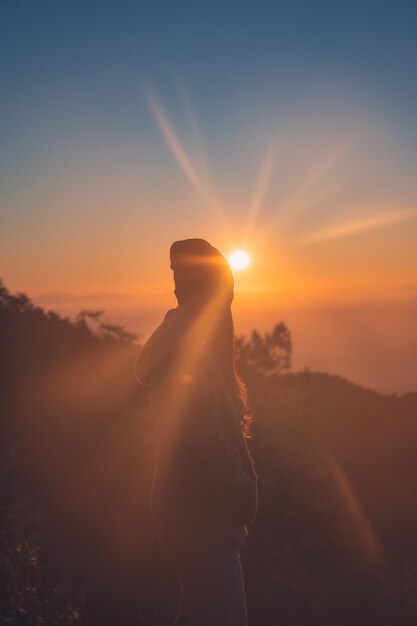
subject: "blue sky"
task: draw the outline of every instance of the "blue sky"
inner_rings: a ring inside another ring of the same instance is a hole
[[[154,134],[142,89],[144,83],[153,85],[171,111],[178,105],[173,86],[176,71],[185,80],[206,131],[222,128],[227,121],[262,104],[265,109],[294,107],[319,93],[321,98],[333,99],[336,91],[342,98],[350,94],[377,112],[388,117],[405,139],[417,141],[417,39],[415,35],[417,4],[413,2],[186,2],[91,1],[87,0],[29,2],[3,0],[0,9],[0,74],[2,91],[1,120],[3,169],[24,165],[26,171],[35,156],[40,157],[48,144],[48,125],[69,132],[82,129],[83,125],[105,126],[117,134],[142,133],[152,141]]]

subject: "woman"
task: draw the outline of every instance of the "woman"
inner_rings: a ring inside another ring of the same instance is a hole
[[[257,510],[257,479],[241,428],[246,409],[244,389],[236,373],[234,363],[234,332],[231,311],[234,283],[233,275],[226,259],[218,250],[201,238],[174,242],[170,254],[178,306],[170,311],[139,353],[135,373],[142,384],[151,386],[151,398],[156,430],[157,451],[152,493],[152,508],[158,535],[181,586],[181,598],[175,626],[244,626],[246,622],[246,605],[239,550],[244,544],[247,528],[254,520]]]

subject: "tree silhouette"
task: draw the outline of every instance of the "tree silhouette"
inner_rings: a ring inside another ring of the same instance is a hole
[[[291,368],[292,350],[292,343],[291,334],[285,323],[281,321],[273,329],[271,333],[260,334],[257,330],[253,330],[248,340],[242,335],[237,337],[236,342],[236,350],[237,360],[243,373],[253,370],[262,375],[280,374],[289,372]]]
[[[135,342],[138,338],[138,334],[127,331],[123,326],[109,323],[103,321],[102,318],[105,312],[104,310],[97,310],[83,309],[78,314],[76,318],[76,323],[79,328],[89,328],[88,321],[89,320],[96,324],[96,328],[101,339],[111,340],[127,343]]]

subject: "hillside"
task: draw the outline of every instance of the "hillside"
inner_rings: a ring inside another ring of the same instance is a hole
[[[3,622],[17,624],[169,624],[174,610],[175,584],[154,535],[149,513],[149,489],[152,470],[152,433],[147,394],[133,379],[133,364],[138,347],[133,336],[120,327],[102,323],[100,312],[83,312],[73,321],[35,307],[24,294],[10,294],[3,286],[0,292],[0,342],[2,457],[0,486],[2,518],[2,580],[8,592],[0,605]],[[310,371],[290,372],[290,334],[281,322],[274,346],[258,343],[257,361],[248,339],[240,339],[237,362],[248,388],[253,421],[249,443],[259,475],[260,511],[243,554],[250,619],[253,624],[337,625],[402,626],[414,624],[417,613],[417,543],[414,529],[417,521],[417,394],[386,396],[330,374]]]

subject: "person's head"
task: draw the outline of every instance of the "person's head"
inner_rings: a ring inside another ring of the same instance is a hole
[[[234,329],[231,308],[234,295],[234,276],[228,261],[222,253],[203,239],[188,239],[174,242],[170,250],[170,261],[174,276],[176,298],[180,309],[191,313],[191,317],[197,330],[198,341],[203,339],[223,376],[235,405],[240,414],[244,413],[246,405],[246,395],[244,387],[235,370],[234,341]]]
[[[216,299],[219,303],[219,307],[223,303],[225,307],[229,307],[233,299],[234,279],[232,271],[226,258],[214,247],[202,238],[177,241],[172,244],[170,251],[171,268],[174,274],[175,294],[180,307],[198,306],[205,306],[207,302]]]

